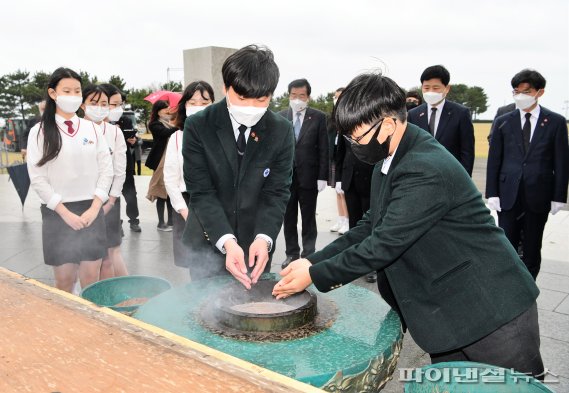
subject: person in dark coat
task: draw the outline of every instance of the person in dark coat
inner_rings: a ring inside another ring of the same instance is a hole
[[[227,58],[222,67],[226,98],[189,117],[185,123],[182,152],[184,177],[190,197],[188,218],[182,239],[191,247],[188,263],[192,280],[230,273],[247,288],[256,283],[263,272],[269,271],[271,258],[275,248],[275,242],[282,225],[286,205],[289,198],[294,151],[294,135],[291,123],[279,115],[267,110],[278,82],[279,71],[269,48],[250,45],[239,50]]]
[[[375,166],[372,182],[372,197],[370,210],[357,226],[320,251],[292,263],[280,273],[284,277],[274,286],[273,293],[280,299],[301,291],[313,283],[319,291],[328,292],[375,270],[384,278],[378,281],[378,289],[387,302],[398,312],[418,346],[430,354],[432,362],[459,361],[481,362],[543,377],[543,365],[539,349],[540,342],[536,300],[539,291],[531,276],[501,229],[497,227],[478,190],[460,163],[426,131],[406,121],[405,94],[397,84],[387,77],[371,73],[358,76],[348,85],[340,97],[335,112],[336,123],[349,142],[356,157]]]
[[[498,223],[514,246],[518,246],[523,232],[523,260],[532,276],[536,279],[540,269],[543,232],[550,213],[555,214],[566,205],[569,176],[569,152],[567,123],[565,118],[539,105],[538,100],[544,93],[546,82],[544,77],[535,70],[526,69],[515,75],[511,82],[517,109],[499,117],[494,124],[488,158],[487,171],[486,194],[490,208],[498,212]]]

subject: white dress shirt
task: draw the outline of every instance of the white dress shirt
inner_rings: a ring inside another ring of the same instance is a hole
[[[532,139],[536,128],[537,123],[540,113],[540,105],[536,105],[536,106],[532,111],[528,112],[521,110],[519,111],[520,115],[521,123],[522,130],[526,121],[525,117],[526,113],[531,113],[530,122],[531,126],[530,141],[530,143]]]
[[[391,165],[393,158],[397,152],[398,146],[393,153],[393,154],[384,159],[382,166],[381,171],[384,175],[387,175]]]
[[[437,108],[436,112],[435,123],[435,129],[432,136],[436,136],[436,134],[440,120],[441,114],[443,110],[444,105],[447,99],[443,99],[440,103],[433,107]],[[427,104],[427,113],[428,119],[427,117],[428,123],[426,124],[430,124],[430,120],[433,106],[429,104]]]
[[[224,254],[226,253],[224,246],[225,242],[229,239],[236,239],[233,234],[224,234],[216,243],[216,247]],[[235,121],[231,115],[230,117],[236,142],[238,138],[239,134],[239,129],[240,124]],[[269,245],[269,251],[272,249],[273,241],[268,235],[264,234],[257,234],[255,239],[260,238],[264,239]],[[245,139],[247,143],[251,130],[250,126],[245,132]]]
[[[291,108],[292,112],[292,119],[293,127],[297,119],[297,114],[300,113],[300,126],[302,129],[302,124],[303,124],[306,113],[307,108],[303,109],[302,111],[296,112]]]
[[[44,139],[43,128],[40,130],[40,124],[36,124],[30,131],[28,142],[27,165],[32,188],[36,191],[40,198],[53,211],[60,202],[73,202],[93,199],[95,195],[105,203],[108,199],[109,190],[113,179],[113,165],[108,145],[99,126],[88,120],[80,119],[75,115],[71,120],[75,131],[72,135],[68,133],[68,127],[64,123],[66,119],[56,114],[55,118],[62,140],[61,149],[57,157],[51,160],[40,167],[36,165],[44,155]]]
[[[184,199],[182,193],[186,191],[186,186],[183,175],[183,164],[182,147],[183,131],[178,130],[170,137],[166,148],[164,168],[164,179],[165,187],[174,210],[179,213],[183,209],[187,209],[188,208]]]
[[[103,122],[101,125],[103,134],[107,142],[112,159],[114,176],[110,190],[108,195],[118,198],[121,196],[124,182],[126,178],[126,169],[127,161],[126,154],[127,148],[125,139],[121,129],[117,126],[109,123]]]

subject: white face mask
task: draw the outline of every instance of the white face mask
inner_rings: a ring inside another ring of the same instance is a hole
[[[107,107],[93,106],[90,105],[85,107],[85,115],[91,120],[96,123],[98,123],[104,120],[109,114],[109,108]]]
[[[119,107],[109,110],[108,116],[108,120],[113,122],[117,122],[122,117],[123,113],[124,112],[122,107]]]
[[[443,94],[444,93],[436,92],[424,92],[423,95],[424,101],[433,106],[439,103],[445,98]]]
[[[293,111],[294,112],[298,112],[304,110],[307,106],[308,102],[307,101],[303,101],[299,99],[292,99],[289,104]]]
[[[82,103],[82,96],[63,95],[61,96],[57,96],[55,101],[58,108],[65,113],[69,114],[73,114],[78,110]]]
[[[197,113],[206,108],[206,106],[186,106],[186,116],[188,117],[192,115]]]
[[[525,110],[533,105],[537,102],[537,97],[526,94],[521,94],[521,93],[513,96],[514,102],[515,100],[516,108],[517,108],[521,110]]]
[[[239,124],[247,126],[249,128],[254,126],[262,118],[266,111],[267,111],[268,107],[241,106],[233,105],[227,97],[228,110],[233,119]]]

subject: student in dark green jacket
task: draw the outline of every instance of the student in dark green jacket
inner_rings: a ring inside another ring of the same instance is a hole
[[[256,283],[261,274],[270,269],[270,259],[275,248],[275,242],[283,222],[284,212],[289,199],[295,141],[291,122],[267,109],[279,78],[279,71],[270,49],[254,46],[248,46],[229,56],[223,65],[222,72],[226,97],[221,101],[188,118],[185,123],[182,149],[184,178],[190,197],[189,212],[183,239],[190,247],[188,262],[192,279],[197,279],[230,273],[247,288]]]
[[[341,132],[352,146],[352,151],[361,161],[376,164],[372,180],[371,208],[357,226],[319,252],[294,262],[280,274],[284,276],[272,292],[280,299],[300,291],[313,283],[318,290],[325,292],[339,287],[373,271],[378,271],[378,287],[385,300],[398,312],[417,344],[431,355],[432,362],[451,361],[476,361],[538,375],[544,371],[540,353],[536,301],[539,292],[531,276],[500,228],[496,226],[477,189],[460,163],[426,131],[406,122],[405,93],[392,80],[377,74],[364,74],[354,79],[340,97],[335,112],[336,122]]]

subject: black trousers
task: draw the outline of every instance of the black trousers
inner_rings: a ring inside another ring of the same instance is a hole
[[[357,181],[352,181],[345,193],[346,202],[349,218],[349,228],[352,228],[356,226],[358,221],[362,219],[363,215],[370,209],[370,184],[364,185]]]
[[[498,212],[498,224],[504,231],[506,236],[516,250],[517,250],[520,243],[521,235],[523,231],[523,239],[521,246],[523,255],[522,260],[535,280],[540,270],[541,260],[541,251],[544,228],[547,221],[549,212],[541,213],[531,211],[527,205],[523,190],[523,185],[520,183],[520,189],[517,200],[512,209]]]
[[[134,177],[134,172],[127,171],[125,181],[123,186],[122,193],[126,203],[126,213],[129,219],[129,223],[134,224],[139,224],[139,212],[137,200],[137,194],[135,186]]]
[[[304,257],[315,252],[315,245],[317,236],[316,211],[318,192],[317,188],[311,189],[300,188],[296,174],[294,172],[291,187],[291,195],[285,211],[284,222],[284,234],[286,246],[286,255],[293,257]],[[300,251],[297,228],[298,216],[298,208],[300,205],[300,209],[302,222],[302,254]]]
[[[544,367],[539,348],[540,343],[537,306],[535,302],[528,310],[485,337],[465,347],[449,352],[437,354],[430,354],[432,363],[460,361],[466,361],[479,362],[507,369],[513,369],[519,372],[527,373],[539,379],[543,380]]]

